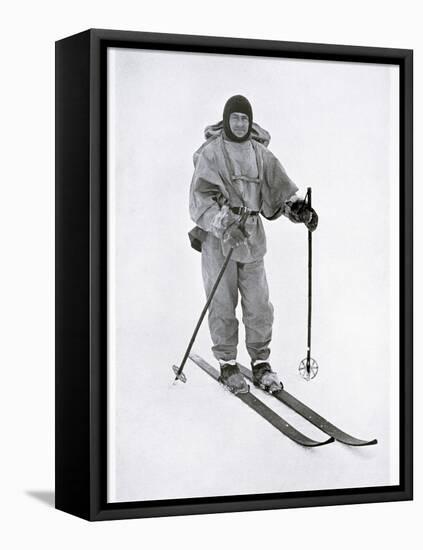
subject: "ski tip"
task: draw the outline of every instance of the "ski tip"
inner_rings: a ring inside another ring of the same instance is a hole
[[[306,441],[301,442],[301,446],[302,445],[307,448],[314,448],[324,446],[332,443],[336,440],[332,437],[330,437],[326,440],[322,441],[317,441],[307,438],[306,437]]]
[[[318,446],[322,446],[330,444],[334,442],[335,442],[335,438],[331,436],[332,437],[330,437],[326,440],[322,442],[320,442]]]
[[[367,441],[364,443],[360,445],[357,446],[372,446],[378,444],[378,440],[376,439],[372,439],[374,440]]]
[[[338,442],[345,444],[349,446],[358,448],[359,447],[364,447],[373,446],[379,443],[377,439],[369,440],[368,441],[355,438],[346,434],[343,434],[347,437],[342,437],[336,438]]]
[[[357,448],[360,447],[364,447],[376,445],[378,442],[377,438],[369,441],[358,439],[342,432],[335,435],[335,440],[340,443],[348,446]]]

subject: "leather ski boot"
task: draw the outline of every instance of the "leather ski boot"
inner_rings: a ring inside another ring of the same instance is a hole
[[[226,386],[231,392],[235,394],[242,393],[248,393],[250,388],[246,381],[244,377],[241,373],[237,365],[235,365],[228,363],[226,363],[220,366],[221,374],[219,378],[219,382]]]
[[[278,376],[275,372],[271,370],[270,364],[266,362],[261,362],[256,365],[252,364],[253,380],[254,385],[259,387],[267,392],[272,393],[283,389],[283,385]]]

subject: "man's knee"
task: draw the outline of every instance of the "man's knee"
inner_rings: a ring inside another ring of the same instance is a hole
[[[264,312],[257,314],[258,313],[246,314],[244,312],[243,318],[243,322],[246,327],[253,330],[270,330],[273,325],[274,317],[272,313],[270,311]]]

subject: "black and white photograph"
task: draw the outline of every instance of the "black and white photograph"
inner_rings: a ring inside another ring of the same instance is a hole
[[[21,0],[3,8],[1,111],[2,146],[0,220],[2,247],[0,278],[2,451],[0,460],[1,514],[0,547],[9,550],[117,550],[138,547],[154,550],[304,550],[368,550],[413,549],[421,538],[423,441],[420,435],[423,416],[421,357],[423,252],[422,124],[423,75],[421,17],[417,2],[262,1],[254,4],[240,0],[132,2]]]
[[[113,503],[398,486],[400,481],[399,364],[399,165],[400,83],[399,66],[387,64],[109,47],[107,51],[107,503]]]

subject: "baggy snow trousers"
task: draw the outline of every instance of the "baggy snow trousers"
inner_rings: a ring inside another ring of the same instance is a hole
[[[269,294],[263,259],[248,263],[243,263],[230,260],[209,307],[208,320],[211,337],[213,344],[212,350],[216,359],[227,361],[236,359],[238,339],[238,322],[235,313],[238,302],[238,292],[241,296],[242,318],[245,327],[246,339],[246,348],[252,360],[267,360],[270,353],[269,345],[271,340],[273,320],[273,307],[269,300]],[[225,260],[219,239],[209,234],[202,247],[202,271],[205,290],[208,297]]]

